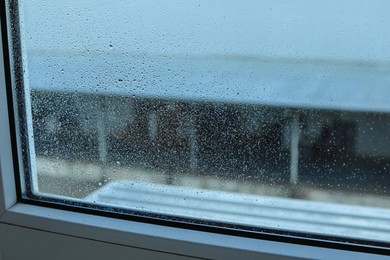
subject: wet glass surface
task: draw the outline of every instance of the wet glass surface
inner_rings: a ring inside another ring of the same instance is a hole
[[[168,194],[175,194],[174,204],[202,191],[208,194],[199,197],[201,201],[208,201],[218,192],[227,196],[226,203],[241,199],[281,198],[304,203],[308,201],[327,202],[339,209],[337,204],[371,207],[367,211],[389,209],[390,165],[390,55],[387,48],[390,42],[388,9],[390,5],[387,1],[361,1],[351,9],[351,1],[223,1],[69,1],[62,3],[35,1],[21,1],[23,60],[26,67],[25,82],[31,104],[34,153],[31,158],[37,162],[33,186],[38,194],[75,198],[98,204],[111,203],[97,194],[114,194],[111,204],[132,208],[121,189],[148,192],[151,184],[158,190],[165,184]],[[135,208],[213,220],[217,216],[149,207],[153,200]],[[229,216],[225,221],[247,224],[253,221]],[[284,228],[307,231],[311,229],[287,224]],[[183,190],[183,199],[171,187]],[[388,240],[387,225],[381,240]],[[301,216],[300,221],[310,221],[308,216]],[[344,230],[334,234],[352,235]],[[289,213],[280,213],[286,218]]]

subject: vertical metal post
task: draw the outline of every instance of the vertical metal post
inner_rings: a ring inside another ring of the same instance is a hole
[[[101,97],[100,99],[99,97],[98,111],[97,118],[98,140],[99,160],[100,162],[103,166],[102,175],[105,175],[104,168],[107,161],[108,148],[107,145],[107,140],[106,119],[107,121],[106,114],[106,108],[107,110],[105,97]]]
[[[296,185],[298,181],[299,158],[299,144],[300,134],[299,115],[297,114],[293,116],[291,123],[291,133],[290,154],[290,182],[292,185]]]
[[[151,141],[155,141],[157,137],[158,133],[158,116],[157,111],[154,111],[154,110],[150,112],[148,116],[148,132],[149,140]]]
[[[189,163],[191,172],[195,172],[196,168],[197,170],[198,160],[198,148],[197,133],[195,121],[192,117],[190,120],[189,129]]]

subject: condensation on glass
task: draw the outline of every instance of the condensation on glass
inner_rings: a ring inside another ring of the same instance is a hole
[[[21,38],[25,88],[32,105],[26,111],[33,131],[28,135],[32,144],[31,163],[32,190],[37,195],[199,219],[224,221],[229,223],[340,236],[364,238],[390,242],[390,51],[390,15],[390,2],[385,0],[335,1],[278,0],[274,1],[241,0],[185,1],[48,1],[26,0],[19,3]]]

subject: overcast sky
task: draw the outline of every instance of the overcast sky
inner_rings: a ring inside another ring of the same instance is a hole
[[[28,49],[52,49],[85,51],[87,50],[141,52],[163,54],[185,54],[248,55],[289,58],[338,59],[378,61],[390,62],[390,1],[386,0],[222,0],[112,0],[108,1],[90,0],[45,1],[35,0],[24,0],[22,6],[25,17],[26,40]]]

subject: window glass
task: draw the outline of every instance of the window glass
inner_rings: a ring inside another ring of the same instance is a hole
[[[20,116],[27,126],[22,132],[30,163],[23,177],[26,181],[25,198],[59,201],[70,201],[201,220],[316,234],[390,242],[390,33],[390,2],[385,0],[324,1],[292,0],[252,0],[90,1],[56,1],[27,0],[19,2],[20,31],[23,86],[16,86],[24,91],[25,114]]]

